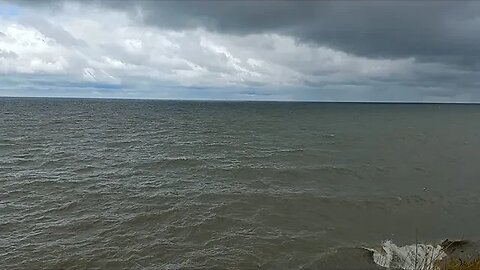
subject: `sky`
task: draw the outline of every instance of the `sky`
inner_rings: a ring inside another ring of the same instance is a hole
[[[94,1],[0,0],[0,96],[26,96],[217,100],[333,101],[451,102],[480,102],[480,1],[393,1],[389,0],[363,1],[182,1],[124,0]]]

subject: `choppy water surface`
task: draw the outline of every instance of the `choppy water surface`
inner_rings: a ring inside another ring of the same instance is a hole
[[[472,105],[423,105],[202,102],[107,100],[29,99],[1,98],[0,103],[0,261],[4,269],[193,269],[197,268],[214,269],[375,269],[367,255],[358,248],[380,246],[383,240],[390,239],[400,244],[412,244],[416,236],[423,241],[435,243],[445,238],[480,239],[480,196],[480,107]]]

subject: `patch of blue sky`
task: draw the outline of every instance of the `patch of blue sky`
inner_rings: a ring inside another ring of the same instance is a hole
[[[15,5],[7,3],[4,3],[0,2],[0,18],[4,17],[7,18],[16,17],[20,15],[21,13],[21,8]]]

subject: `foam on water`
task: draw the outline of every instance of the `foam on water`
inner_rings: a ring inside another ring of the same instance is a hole
[[[397,269],[414,270],[418,269],[427,270],[433,270],[439,268],[434,264],[446,256],[446,254],[440,245],[417,244],[413,244],[399,247],[389,240],[387,240],[382,245],[381,249],[367,249],[373,252],[373,260],[377,265],[391,269]]]

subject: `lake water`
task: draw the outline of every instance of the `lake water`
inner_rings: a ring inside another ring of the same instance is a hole
[[[378,247],[388,238],[400,246],[420,242],[437,243],[446,238],[480,240],[480,106],[473,105],[238,102],[211,102],[14,98],[0,98],[0,263],[7,269],[377,269],[363,247]]]

